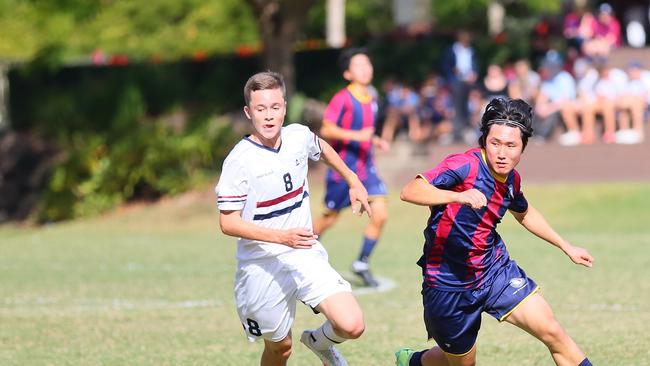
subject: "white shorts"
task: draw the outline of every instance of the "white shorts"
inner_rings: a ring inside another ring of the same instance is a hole
[[[275,342],[281,341],[288,335],[295,317],[296,299],[314,308],[331,295],[342,292],[351,292],[351,286],[328,263],[326,250],[318,244],[309,250],[294,250],[279,256],[240,263],[235,277],[235,296],[238,314],[250,342],[262,338]]]

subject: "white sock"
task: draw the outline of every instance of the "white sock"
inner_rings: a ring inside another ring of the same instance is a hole
[[[332,325],[328,319],[322,326],[315,330],[311,332],[310,338],[314,348],[321,350],[325,350],[332,346],[343,342],[347,340],[347,339],[340,336],[335,333],[333,329]]]

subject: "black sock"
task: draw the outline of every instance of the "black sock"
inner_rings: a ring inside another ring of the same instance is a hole
[[[578,366],[594,366],[591,363],[588,359],[589,358],[585,358]]]
[[[421,359],[424,352],[426,352],[426,349],[425,351],[421,351],[413,353],[409,361],[409,366],[422,366]]]

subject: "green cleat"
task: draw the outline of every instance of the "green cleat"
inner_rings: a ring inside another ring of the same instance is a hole
[[[416,351],[412,349],[408,348],[402,348],[395,353],[396,358],[396,362],[395,365],[398,366],[409,366],[409,362],[412,356]]]

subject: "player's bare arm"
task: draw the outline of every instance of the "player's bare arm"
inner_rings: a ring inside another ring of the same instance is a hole
[[[226,235],[248,239],[281,244],[297,249],[308,249],[316,243],[317,235],[315,235],[311,229],[305,228],[294,228],[285,230],[265,228],[243,220],[241,217],[241,211],[225,211],[220,211],[220,225],[222,232]]]
[[[448,190],[440,189],[430,184],[421,176],[418,176],[409,182],[402,190],[400,194],[400,199],[406,202],[424,206],[431,206],[442,205],[450,203],[458,203],[470,206],[475,209],[478,209],[485,206],[487,202],[485,195],[476,189],[472,189],[462,192],[456,192]]]
[[[360,214],[364,211],[368,213],[368,217],[372,215],[371,209],[368,200],[368,194],[366,189],[356,174],[350,169],[347,166],[337,153],[327,142],[320,138],[320,143],[322,151],[321,155],[321,159],[329,166],[344,178],[349,187],[350,202],[353,204],[353,211]],[[360,207],[354,207],[360,203]]]
[[[365,128],[361,130],[354,130],[346,129],[339,127],[333,122],[328,120],[324,120],[321,127],[320,132],[321,137],[331,140],[350,140],[363,142],[365,141],[369,141],[373,138],[374,132],[374,128],[370,127]]]
[[[525,213],[519,213],[514,211],[510,211],[517,221],[530,232],[542,239],[561,249],[574,263],[589,267],[593,266],[594,259],[586,249],[572,245],[558,234],[550,225],[539,211],[530,205]]]

